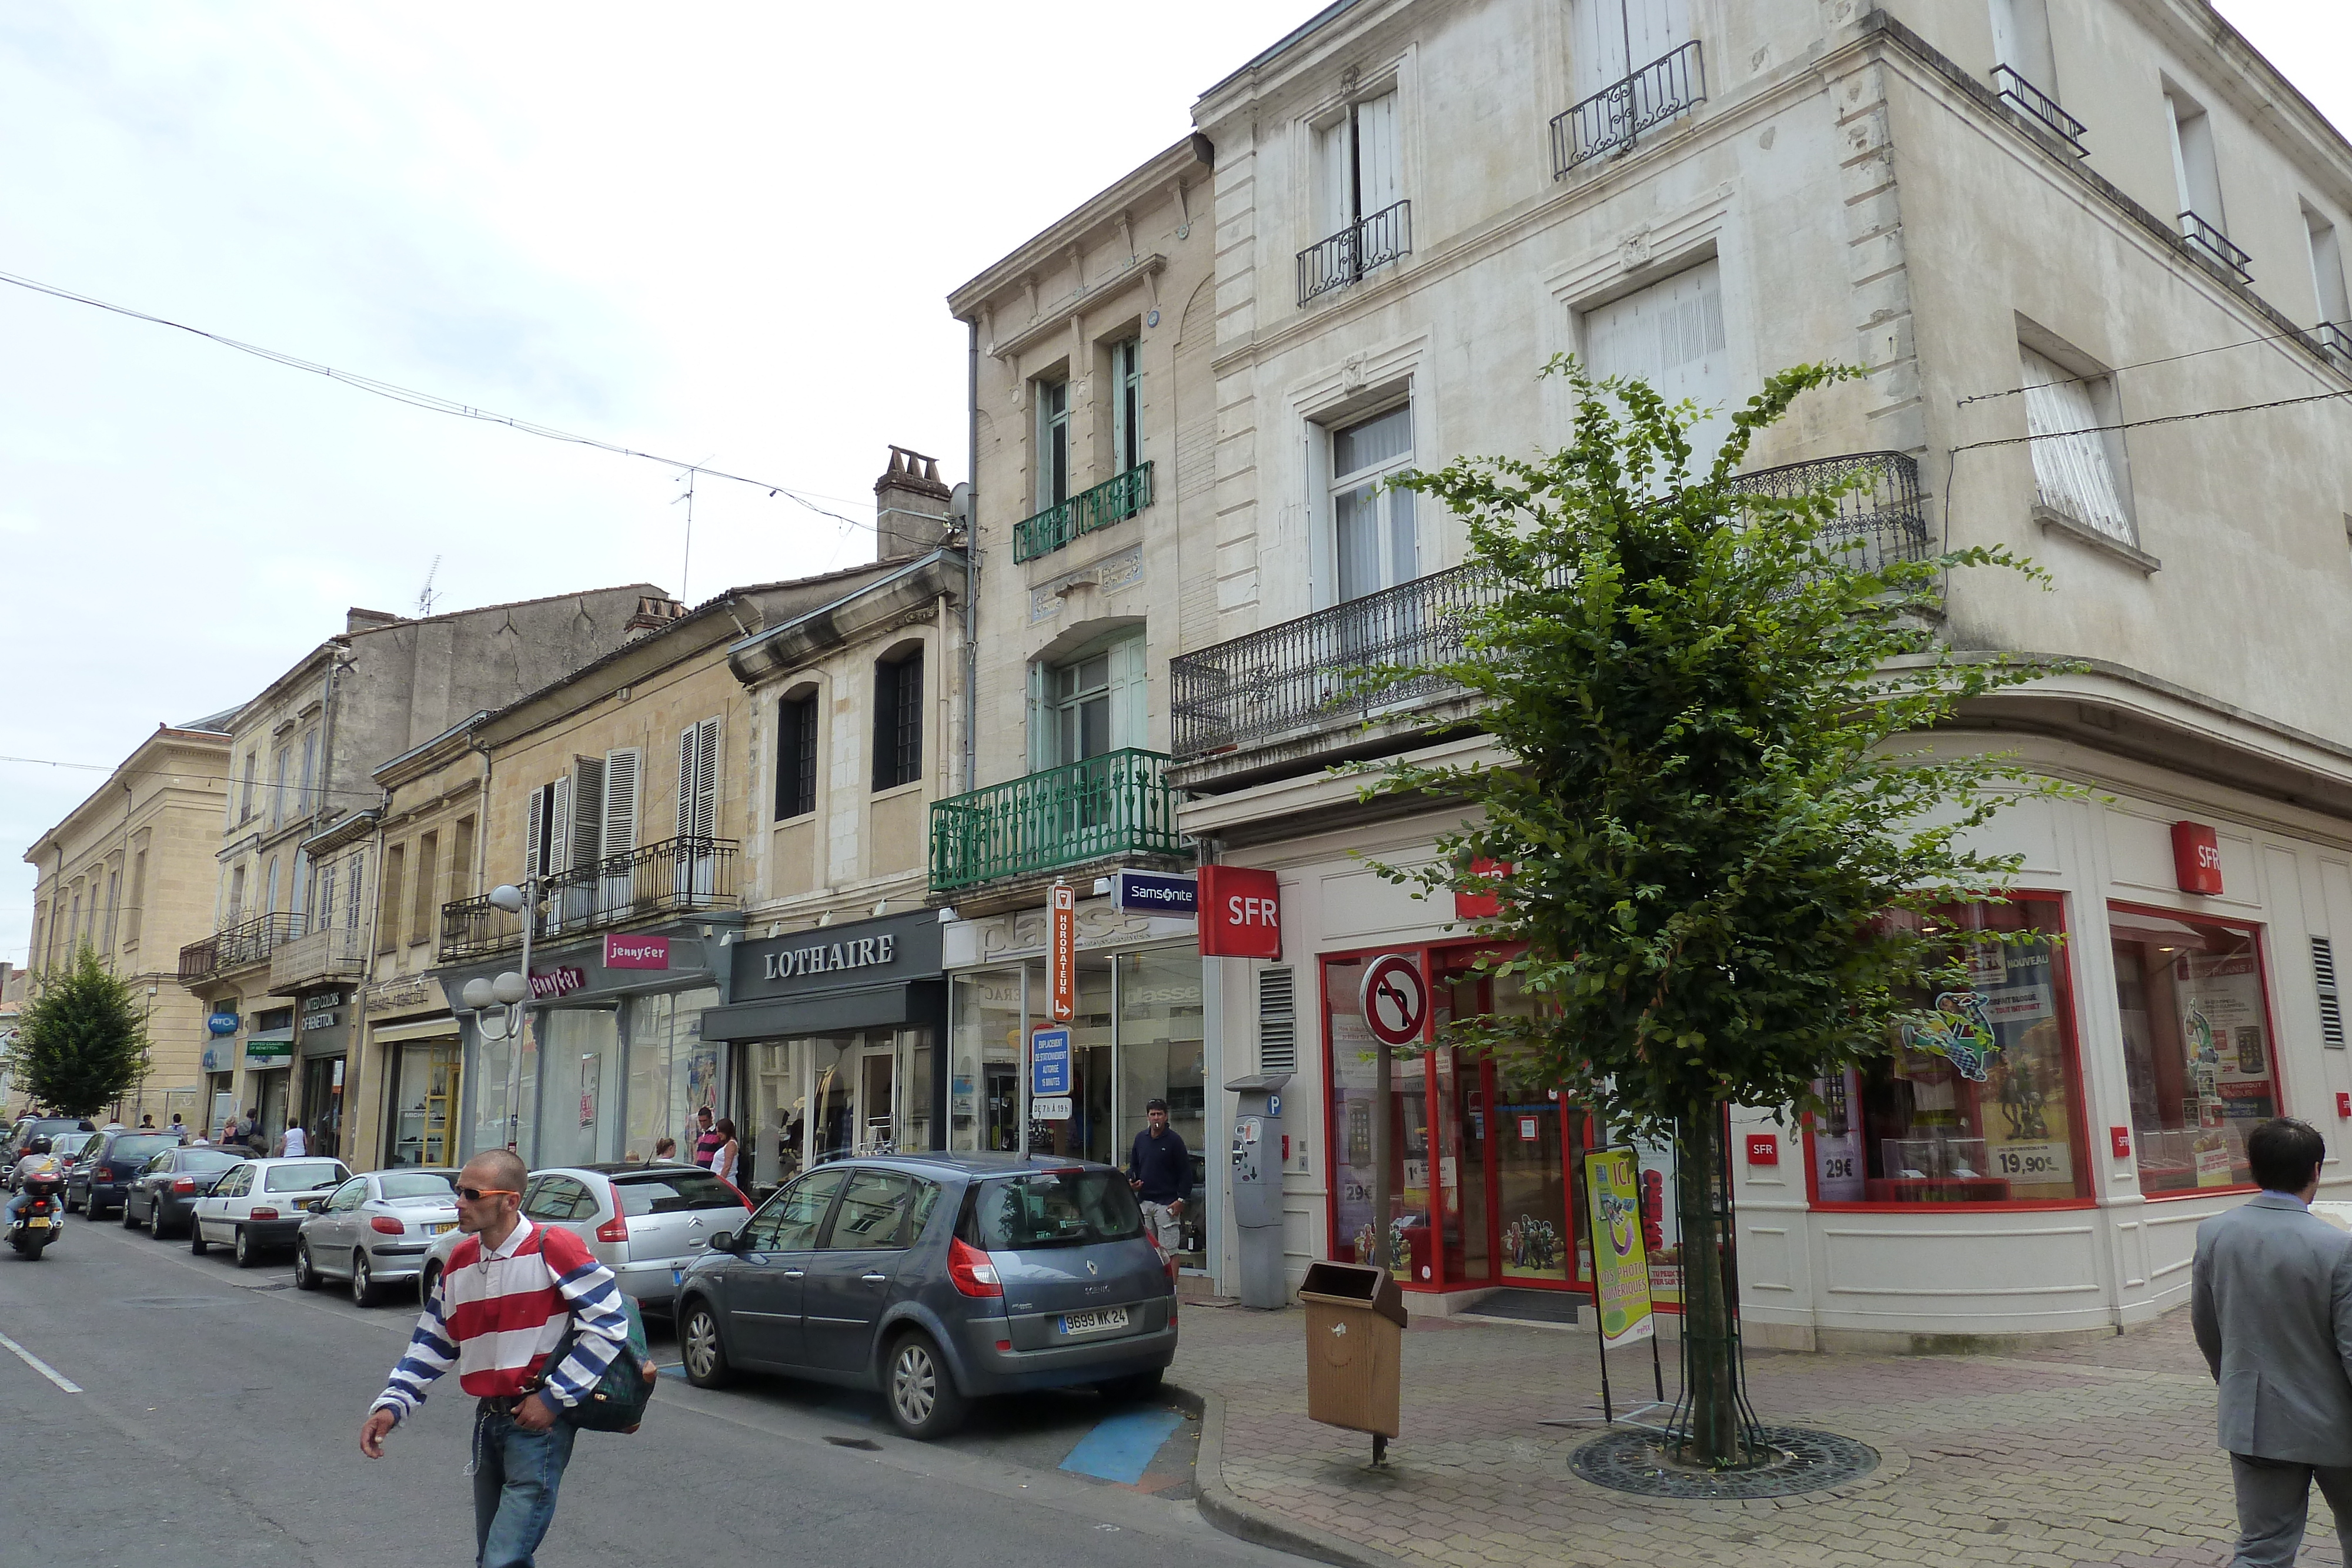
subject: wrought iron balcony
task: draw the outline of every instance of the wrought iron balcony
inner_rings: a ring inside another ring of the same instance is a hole
[[[1190,859],[1176,827],[1177,792],[1165,781],[1166,755],[1126,747],[931,804],[929,869],[931,891],[941,894],[1128,854]]]
[[[286,995],[304,986],[327,980],[362,977],[366,968],[360,931],[342,925],[332,925],[293,936],[275,946],[270,955],[270,989],[274,994]]]
[[[1502,598],[1504,585],[1475,563],[1441,571],[1178,657],[1171,662],[1172,758],[1179,767],[1245,747],[1360,726],[1385,716],[1409,716],[1465,691],[1439,670],[1465,656],[1467,612]],[[1843,496],[1822,541],[1857,570],[1874,569],[1890,559],[1924,560],[1933,553],[1914,460],[1899,453],[1871,453],[1826,458],[1737,476],[1733,486],[1742,495],[1793,497],[1860,473],[1867,484]],[[1428,671],[1389,684],[1370,677],[1380,669]]]
[[[2009,65],[1995,65],[1992,74],[2000,99],[2068,144],[2078,157],[2087,155],[2084,139],[2087,128],[2061,107],[2057,100],[2030,82]]]
[[[1383,208],[1297,254],[1298,302],[1302,306],[1319,295],[1351,285],[1374,269],[1396,261],[1412,250],[1410,200]]]
[[[301,935],[302,917],[289,914],[271,914],[247,919],[180,949],[179,979],[184,984],[200,983],[232,970],[269,960],[276,948]]]
[[[1016,563],[1033,559],[1062,549],[1076,538],[1134,516],[1152,503],[1152,464],[1147,461],[1014,525],[1013,557]]]
[[[1558,115],[1551,122],[1556,180],[1580,164],[1603,154],[1631,151],[1640,135],[1691,110],[1706,99],[1703,54],[1699,41],[1695,38]]]
[[[2182,211],[2179,217],[2183,236],[2192,251],[2211,262],[2243,284],[2252,284],[2251,256],[2230,240],[2221,228],[2192,211]]]
[[[681,836],[543,878],[541,905],[531,912],[533,942],[554,940],[681,913],[738,907],[737,841]],[[442,904],[438,961],[445,964],[467,962],[520,946],[523,915],[498,909],[485,894]]]
[[[2315,329],[2315,335],[2322,349],[2340,365],[2352,364],[2352,322],[2323,322]]]

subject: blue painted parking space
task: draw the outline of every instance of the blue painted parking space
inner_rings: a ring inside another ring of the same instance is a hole
[[[1143,1408],[1122,1411],[1102,1419],[1080,1441],[1058,1468],[1064,1470],[1129,1485],[1140,1484],[1155,1455],[1171,1434],[1183,1426],[1183,1416],[1173,1408]]]

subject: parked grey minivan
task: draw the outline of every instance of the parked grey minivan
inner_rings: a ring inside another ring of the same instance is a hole
[[[955,1429],[972,1398],[1035,1389],[1093,1385],[1113,1399],[1139,1397],[1156,1388],[1178,1345],[1174,1268],[1149,1238],[1126,1176],[1108,1166],[1003,1155],[928,1154],[855,1158],[820,1166],[775,1193],[739,1230],[718,1234],[680,1285],[677,1318],[685,1371],[697,1386],[719,1386],[746,1369],[881,1390],[893,1421],[907,1436],[928,1440]]]

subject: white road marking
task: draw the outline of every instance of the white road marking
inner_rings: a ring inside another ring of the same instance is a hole
[[[60,1389],[68,1394],[82,1394],[84,1390],[19,1343],[4,1333],[0,1333],[0,1345],[11,1352]]]

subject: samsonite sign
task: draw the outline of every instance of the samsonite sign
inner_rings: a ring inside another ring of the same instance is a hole
[[[1272,870],[1224,865],[1209,865],[1199,869],[1199,951],[1202,956],[1278,959],[1281,956],[1281,915],[1278,877]]]

